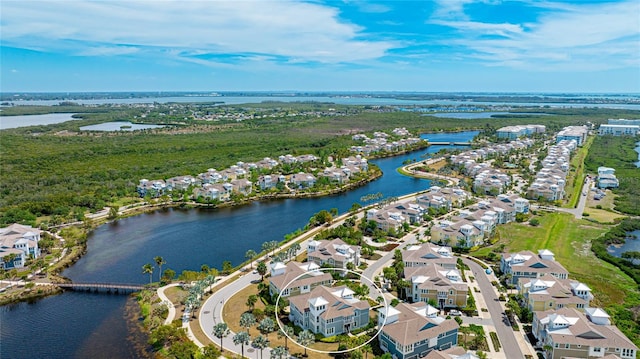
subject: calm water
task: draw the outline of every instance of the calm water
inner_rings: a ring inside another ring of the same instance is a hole
[[[470,119],[485,119],[490,118],[494,115],[506,115],[521,116],[525,115],[542,116],[549,115],[542,113],[522,113],[500,112],[448,112],[444,113],[425,114],[425,116],[432,116],[442,118]]]
[[[234,265],[243,261],[245,252],[249,249],[259,250],[262,243],[271,240],[282,240],[284,235],[304,226],[312,215],[322,209],[338,208],[341,213],[346,211],[365,194],[381,192],[386,197],[400,195],[427,189],[431,181],[402,176],[395,171],[406,159],[417,159],[450,146],[432,146],[427,149],[402,156],[371,161],[379,166],[385,174],[381,178],[355,190],[331,197],[260,202],[240,207],[215,210],[164,210],[125,219],[97,228],[88,240],[88,253],[63,274],[75,281],[107,281],[125,283],[147,283],[148,276],[142,274],[141,267],[146,263],[152,263],[154,256],[163,256],[167,263],[162,269],[170,268],[179,273],[184,269],[199,270],[202,264],[220,268],[223,260],[230,260]],[[144,339],[129,327],[125,309],[132,301],[125,296],[71,292],[40,300],[33,304],[22,303],[0,308],[1,358],[139,358],[138,348],[145,346]],[[455,134],[443,133],[422,136],[433,141],[464,142],[471,140],[478,132],[470,131]],[[25,338],[42,338],[25,345]]]
[[[164,125],[142,124],[134,124],[130,122],[124,121],[119,121],[117,122],[110,122],[102,123],[94,125],[87,126],[83,126],[79,128],[82,131],[101,131],[105,132],[116,131],[133,131],[135,130],[150,129],[166,127]]]
[[[609,253],[617,257],[621,257],[622,253],[630,251],[640,251],[640,229],[629,233],[630,236],[635,236],[636,239],[627,239],[624,245],[620,246],[610,246],[607,249]],[[640,264],[640,260],[634,260],[634,262]]]
[[[75,100],[71,101],[81,104],[95,105],[115,103],[120,104],[146,103],[191,102],[220,102],[228,105],[248,103],[275,102],[322,102],[349,105],[452,105],[485,105],[538,106],[561,107],[571,108],[594,107],[621,109],[640,109],[640,104],[612,104],[590,103],[579,104],[567,103],[539,103],[535,102],[523,103],[515,103],[507,101],[501,102],[483,102],[452,100],[410,100],[390,98],[346,97],[316,96],[194,96],[179,96],[176,97],[134,98],[112,99]],[[58,105],[62,100],[31,100],[29,101],[15,101],[19,105]]]
[[[73,113],[53,113],[55,114],[34,115],[12,116],[0,116],[0,130],[38,125],[46,125],[60,123],[78,119],[72,118]]]

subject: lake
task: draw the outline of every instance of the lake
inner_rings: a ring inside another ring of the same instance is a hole
[[[451,146],[431,146],[422,150],[399,156],[369,161],[382,168],[383,176],[361,187],[338,195],[325,197],[256,202],[238,207],[215,209],[168,209],[126,218],[99,227],[89,235],[87,253],[74,265],[61,274],[77,282],[82,281],[129,283],[147,283],[149,278],[141,269],[145,263],[153,263],[153,257],[162,256],[167,262],[163,269],[171,268],[179,273],[183,270],[199,270],[202,264],[220,268],[223,260],[229,260],[235,265],[245,260],[244,255],[249,248],[259,251],[263,242],[283,239],[285,235],[303,227],[314,213],[324,209],[337,208],[341,214],[345,212],[364,195],[381,192],[387,198],[428,189],[432,181],[404,176],[396,172],[405,160],[417,160]],[[145,356],[146,336],[135,327],[136,305],[128,296],[116,295],[66,292],[60,295],[42,299],[32,303],[19,303],[0,308],[1,358],[139,358]],[[479,131],[468,132],[427,134],[420,136],[437,142],[469,142]],[[26,344],[27,337],[33,339]]]
[[[549,115],[544,113],[528,113],[498,112],[447,112],[443,113],[424,114],[424,116],[432,116],[442,118],[470,119],[484,119],[491,118],[495,115],[511,115],[515,117],[520,116],[544,116]]]
[[[640,230],[636,230],[627,234],[630,236],[635,236],[635,239],[627,239],[624,244],[620,246],[616,246],[612,245],[607,248],[607,251],[611,254],[617,257],[621,257],[622,253],[630,251],[640,251]],[[635,259],[633,263],[640,264],[640,260]]]
[[[40,125],[46,125],[60,123],[75,120],[79,120],[72,117],[73,113],[52,113],[54,114],[34,115],[8,116],[0,116],[0,130],[31,126]]]

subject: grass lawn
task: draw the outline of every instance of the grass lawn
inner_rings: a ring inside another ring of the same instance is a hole
[[[595,298],[593,306],[607,306],[624,303],[625,294],[629,291],[637,292],[637,288],[632,280],[617,268],[610,264],[600,260],[590,251],[590,241],[608,230],[608,226],[592,223],[585,220],[578,220],[570,214],[558,213],[546,213],[536,217],[540,219],[540,226],[534,227],[526,223],[510,223],[497,228],[497,234],[500,239],[493,247],[505,243],[505,251],[512,252],[527,250],[535,251],[545,248],[551,250],[555,255],[556,260],[564,266],[570,273],[570,278],[580,281],[588,285],[593,291]],[[491,248],[484,248],[472,254],[487,254]]]
[[[588,214],[588,218],[592,219],[600,223],[613,224],[616,219],[622,219],[628,216],[624,215],[602,209],[590,208],[585,208],[584,214]]]
[[[581,148],[580,146],[576,153],[572,157],[570,161],[570,169],[567,179],[566,191],[567,197],[567,202],[562,207],[573,208],[576,206],[581,194],[581,189],[584,182],[585,175],[584,171],[584,161],[594,140],[595,136],[590,136]]]
[[[236,333],[244,329],[239,326],[240,316],[249,309],[245,304],[247,297],[253,294],[258,295],[257,285],[252,284],[236,294],[225,302],[223,313],[223,319],[228,325],[231,330]],[[270,342],[270,347],[285,346],[285,338],[279,339],[276,331],[267,335]],[[337,344],[323,343],[318,342],[311,346],[315,349],[327,351],[337,350]],[[287,343],[291,354],[298,353],[304,353],[304,348],[288,340]],[[310,359],[327,359],[332,357],[330,355],[307,350]],[[248,330],[252,339],[261,334],[257,329],[255,325]],[[265,306],[259,299],[254,308],[264,310]],[[223,339],[227,341],[232,340],[232,336]]]

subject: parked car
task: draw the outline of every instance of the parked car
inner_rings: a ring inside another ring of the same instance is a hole
[[[449,312],[449,315],[454,316],[461,316],[462,314],[461,312],[455,309],[454,309]]]

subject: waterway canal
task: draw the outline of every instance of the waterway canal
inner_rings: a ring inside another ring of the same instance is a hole
[[[416,160],[450,146],[432,146],[427,149],[400,156],[370,161],[380,167],[385,175],[364,186],[342,194],[328,197],[256,202],[245,206],[212,210],[202,209],[182,210],[178,209],[162,210],[125,219],[99,227],[91,235],[88,242],[88,253],[62,274],[76,281],[135,283],[146,283],[149,277],[140,270],[145,263],[153,263],[153,256],[162,256],[167,262],[163,269],[170,268],[179,273],[183,270],[199,270],[202,264],[220,268],[223,260],[229,260],[235,265],[245,260],[244,255],[249,248],[258,251],[263,242],[273,240],[281,241],[288,234],[305,225],[313,214],[323,209],[337,208],[341,214],[346,211],[364,195],[379,192],[385,197],[392,197],[428,189],[430,180],[410,178],[399,174],[396,169],[407,159]],[[144,354],[145,338],[130,322],[131,312],[135,317],[135,304],[125,296],[67,292],[60,295],[28,303],[21,303],[0,307],[1,358],[139,358]],[[468,142],[479,132],[468,132],[429,134],[422,136],[436,142]]]

